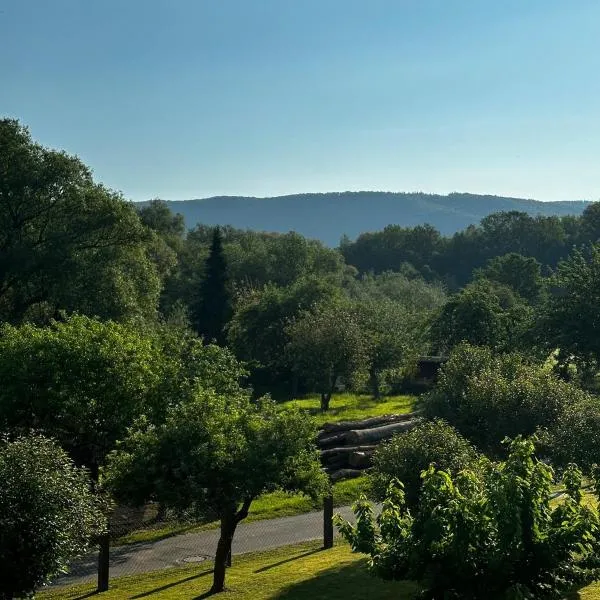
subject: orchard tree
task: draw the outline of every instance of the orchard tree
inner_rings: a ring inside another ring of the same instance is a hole
[[[36,429],[55,437],[77,462],[88,467],[94,479],[106,455],[142,413],[153,423],[163,420],[168,407],[177,403],[200,387],[217,390],[222,393],[237,392],[246,372],[230,352],[213,345],[204,345],[201,340],[184,330],[166,326],[136,326],[111,322],[102,322],[82,316],[72,316],[62,322],[55,322],[44,328],[28,324],[18,327],[4,325],[0,329],[0,431]]]
[[[93,181],[91,171],[76,157],[45,148],[33,142],[28,131],[15,120],[1,119],[0,124],[0,320],[17,323],[27,320],[46,322],[62,309],[104,318],[121,319],[134,317],[155,318],[160,288],[160,280],[156,265],[151,256],[152,236],[150,230],[141,223],[133,206],[116,193]]]
[[[93,538],[104,530],[105,522],[101,508],[91,489],[88,473],[74,465],[70,457],[52,440],[36,434],[11,440],[3,438],[0,442],[0,557],[0,599],[5,600],[32,596],[36,590],[58,575],[67,571],[70,561],[86,552]]]
[[[224,345],[225,339],[224,329],[231,316],[230,296],[227,286],[228,279],[227,266],[224,254],[222,236],[219,228],[215,226],[209,254],[206,263],[204,278],[201,288],[195,314],[195,320],[197,332],[209,342],[214,340],[220,345]]]
[[[427,345],[426,335],[428,314],[424,311],[408,310],[398,302],[387,300],[361,302],[357,305],[360,327],[363,333],[366,354],[368,363],[369,381],[374,398],[378,399],[381,394],[382,379],[387,375],[399,371],[402,367],[406,368],[416,361],[417,357],[423,352]]]
[[[297,411],[279,410],[273,402],[267,399],[252,403],[248,395],[240,391],[226,396],[200,389],[195,397],[171,408],[164,423],[158,426],[139,424],[109,458],[106,483],[122,501],[141,503],[154,499],[176,510],[194,511],[200,515],[219,518],[220,536],[216,552],[212,593],[221,592],[224,588],[226,563],[237,525],[247,516],[253,500],[264,493],[279,489],[287,491],[302,491],[315,496],[325,490],[326,480],[320,468],[319,457],[314,445],[315,429],[310,417]]]
[[[248,363],[253,373],[253,384],[257,387],[266,387],[271,390],[285,388],[287,394],[296,395],[298,377],[292,370],[285,351],[290,338],[285,327],[303,312],[328,299],[342,297],[342,291],[328,280],[315,277],[306,277],[284,288],[270,284],[261,289],[246,293],[238,299],[233,317],[228,327],[228,342],[238,358]]]
[[[364,380],[368,366],[367,342],[356,309],[350,302],[340,301],[338,302],[325,302],[304,313],[286,328],[289,339],[287,352],[292,368],[300,377],[304,378],[313,389],[320,393],[322,411],[328,410],[332,393],[342,378],[347,385]]]

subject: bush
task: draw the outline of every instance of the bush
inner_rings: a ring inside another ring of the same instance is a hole
[[[383,499],[392,480],[397,479],[403,482],[407,504],[412,507],[416,505],[421,487],[421,472],[432,464],[437,468],[455,474],[463,469],[473,467],[478,458],[477,452],[453,427],[440,420],[435,420],[430,422],[424,422],[411,431],[394,436],[390,441],[379,446],[374,454],[373,468],[369,476],[370,488],[377,499]]]
[[[28,436],[0,444],[0,546],[0,599],[31,596],[36,590],[61,572],[65,572],[70,561],[87,550],[89,541],[93,535],[100,532],[104,521],[98,504],[90,489],[90,483],[86,472],[75,467],[64,451],[51,440],[40,436]]]
[[[597,512],[582,503],[581,472],[571,464],[562,479],[568,491],[565,500],[553,508],[549,499],[553,477],[553,469],[534,458],[534,441],[518,438],[510,443],[508,460],[498,463],[487,463],[480,473],[466,469],[455,476],[432,467],[423,473],[423,489],[415,516],[408,511],[402,484],[396,481],[391,484],[380,515],[374,521],[371,507],[364,497],[355,505],[356,527],[336,517],[338,528],[354,550],[371,555],[370,567],[374,574],[385,579],[411,579],[419,581],[425,586],[425,597],[432,599],[466,598],[541,599],[558,598],[573,585],[590,581],[599,575],[594,566],[599,526]]]
[[[555,466],[562,469],[572,462],[576,462],[587,474],[591,473],[593,464],[600,464],[600,400],[590,397],[590,398],[565,408],[559,421],[544,434],[543,438],[550,458]]]
[[[541,427],[551,427],[556,424],[564,408],[586,399],[590,396],[573,384],[558,379],[551,371],[551,367],[530,362],[518,354],[494,354],[492,349],[461,344],[453,352],[441,371],[437,385],[423,399],[424,414],[429,418],[438,417],[444,419],[481,450],[496,455],[502,454],[502,440],[507,436],[513,438],[519,435],[532,435]]]

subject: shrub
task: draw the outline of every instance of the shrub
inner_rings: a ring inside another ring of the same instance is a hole
[[[578,403],[566,407],[559,421],[555,423],[553,427],[546,431],[543,437],[546,444],[546,449],[554,465],[562,469],[572,462],[576,462],[587,474],[591,473],[593,464],[600,464],[600,400],[591,397]]]
[[[394,436],[390,441],[379,446],[374,454],[373,467],[369,479],[371,489],[377,499],[383,499],[392,480],[397,479],[403,482],[407,504],[412,507],[417,503],[421,486],[421,472],[432,464],[437,468],[455,474],[465,468],[473,467],[478,458],[478,454],[467,440],[462,437],[453,427],[440,420],[435,420],[430,422],[424,422],[411,431]]]
[[[0,598],[29,597],[41,586],[60,573],[65,572],[70,560],[85,552],[92,536],[102,530],[103,518],[99,506],[90,489],[89,477],[84,470],[76,468],[65,452],[51,440],[40,436],[28,436],[0,444]]]
[[[374,521],[371,507],[363,496],[355,507],[357,522],[355,526],[336,517],[338,528],[354,550],[371,555],[370,567],[374,574],[385,579],[411,579],[420,581],[425,587],[425,598],[435,599],[464,598],[545,599],[562,597],[561,593],[575,584],[589,581],[599,574],[593,566],[599,528],[597,512],[582,503],[581,472],[572,464],[566,471],[563,481],[567,489],[567,499],[553,508],[549,499],[553,477],[553,469],[534,458],[534,441],[518,438],[510,443],[508,459],[504,462],[487,464],[480,473],[467,469],[454,476],[431,467],[423,473],[423,489],[415,516],[408,511],[402,485],[397,480],[391,484],[380,515]]]
[[[588,398],[586,393],[573,384],[560,380],[551,371],[551,367],[532,362],[517,354],[494,354],[492,349],[461,344],[453,352],[441,371],[437,386],[423,398],[424,413],[428,418],[438,417],[447,421],[481,450],[493,454],[502,454],[502,439],[519,435],[533,435],[539,427],[551,427],[557,422],[564,408]]]

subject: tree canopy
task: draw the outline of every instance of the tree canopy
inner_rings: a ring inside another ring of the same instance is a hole
[[[0,599],[8,600],[18,597],[28,597],[54,577],[66,571],[71,560],[85,553],[96,535],[102,532],[106,524],[100,504],[92,492],[88,474],[75,466],[65,452],[53,441],[37,434],[13,439],[0,439],[0,558]]]
[[[324,491],[325,481],[314,444],[315,429],[309,417],[297,411],[280,411],[268,398],[254,403],[242,392],[225,396],[202,389],[191,399],[171,408],[164,423],[158,426],[140,426],[131,432],[115,453],[110,457],[107,484],[123,501],[140,503],[152,498],[179,510],[193,510],[198,514],[214,516],[220,520],[221,534],[216,553],[212,592],[224,590],[225,564],[237,524],[247,516],[252,501],[260,494],[278,489],[289,491],[299,490],[314,495]]]
[[[0,320],[16,323],[29,319],[45,322],[60,310],[77,311],[104,318],[120,319],[137,316],[154,318],[160,290],[160,281],[155,264],[149,256],[150,232],[140,221],[134,208],[119,195],[94,182],[90,171],[78,158],[43,147],[33,142],[28,131],[16,121],[3,118],[0,122]]]

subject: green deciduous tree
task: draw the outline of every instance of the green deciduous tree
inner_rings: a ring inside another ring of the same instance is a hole
[[[542,310],[538,325],[539,336],[549,349],[560,348],[560,361],[567,362],[573,359],[584,370],[588,369],[594,374],[600,361],[600,244],[595,244],[588,248],[576,250],[564,261],[560,263],[554,276],[551,280],[552,293]]]
[[[481,470],[464,470],[454,475],[431,467],[423,472],[423,485],[420,500],[414,513],[408,510],[403,489],[397,480],[391,484],[380,515],[373,521],[372,510],[364,498],[356,506],[357,525],[337,519],[341,532],[355,550],[370,555],[370,568],[377,576],[387,579],[414,579],[423,583],[424,597],[434,600],[466,598],[481,600],[488,598],[561,598],[574,584],[589,581],[597,577],[598,571],[591,565],[595,558],[599,528],[598,514],[582,502],[581,472],[572,465],[562,477],[568,496],[555,507],[550,504],[551,486],[554,482],[552,469],[534,457],[534,442],[518,438],[510,443],[507,461],[498,463],[481,463]]]
[[[169,406],[194,393],[197,388],[217,389],[222,393],[236,392],[245,371],[227,350],[202,343],[199,339],[183,331],[165,326],[143,327],[112,322],[101,322],[84,316],[73,316],[62,322],[56,322],[44,328],[28,324],[17,327],[4,325],[0,331],[0,430],[29,429],[33,428],[55,437],[77,462],[90,468],[94,477],[106,455],[125,434],[136,418],[143,414],[153,422],[161,422]]]
[[[541,274],[541,265],[534,257],[526,257],[517,253],[511,253],[490,259],[484,268],[476,270],[475,275],[477,279],[486,279],[509,287],[523,298],[532,303],[538,302],[541,298],[543,287],[543,280]]]
[[[402,481],[408,506],[413,508],[417,505],[422,484],[421,473],[433,464],[437,469],[455,475],[463,469],[474,468],[478,459],[478,454],[470,443],[458,433],[456,429],[441,420],[426,421],[408,432],[396,435],[389,441],[378,446],[373,457],[373,466],[369,474],[369,484],[377,500],[383,500],[391,483],[395,479]]]
[[[600,403],[596,397],[591,396],[565,407],[561,414],[560,420],[553,424],[543,435],[545,450],[555,466],[563,469],[573,462],[577,463],[588,475],[592,473],[594,464],[600,465]]]
[[[437,384],[423,399],[423,408],[426,416],[432,418],[437,417],[445,420],[483,451],[497,453],[501,451],[501,442],[506,436],[531,435],[540,427],[550,427],[559,421],[565,407],[587,398],[587,394],[576,386],[560,380],[551,372],[551,368],[525,359],[517,354],[496,354],[488,347],[477,347],[461,344],[452,353],[447,363],[442,367]]]
[[[321,394],[321,410],[328,411],[331,395],[341,379],[348,386],[365,379],[368,367],[367,342],[356,309],[351,303],[344,301],[337,302],[325,302],[302,314],[291,324],[286,329],[289,339],[287,355],[294,371],[308,382],[312,389]]]
[[[134,208],[119,195],[94,182],[89,169],[76,157],[45,148],[33,142],[28,131],[15,120],[0,120],[0,319],[15,323],[25,320],[36,320],[46,322],[60,310],[76,311],[105,318],[120,319],[139,316],[154,319],[160,290],[160,280],[155,263],[150,256],[152,234],[140,221]]]
[[[220,538],[217,546],[212,592],[221,592],[224,587],[226,561],[237,525],[247,515],[253,500],[260,494],[278,489],[303,491],[316,496],[324,489],[325,482],[314,445],[315,429],[309,417],[297,411],[279,411],[271,400],[263,400],[253,404],[245,393],[221,395],[201,390],[194,398],[172,408],[164,424],[156,427],[140,427],[133,431],[110,460],[107,484],[122,500],[141,502],[153,498],[177,510],[196,510],[199,514],[213,516],[220,520]]]
[[[525,335],[532,321],[533,315],[531,307],[509,288],[503,285],[483,279],[471,284],[449,299],[432,324],[432,336],[438,351],[446,352],[461,342],[465,341],[477,345],[486,345],[501,350],[513,349],[524,344]]]
[[[150,339],[131,326],[109,322],[103,323],[87,317],[76,316],[44,328],[28,324],[17,327],[3,325],[0,336],[0,427],[4,430],[23,429],[37,429],[56,438],[77,462],[91,468],[93,477],[107,454],[137,416],[144,412],[155,413],[164,399],[157,395],[164,365],[159,350]]]
[[[4,600],[32,596],[37,589],[61,573],[66,572],[70,561],[86,552],[93,537],[102,531],[105,525],[102,512],[91,489],[88,474],[75,466],[65,452],[52,440],[36,435],[11,440],[3,439],[0,443],[0,596]]]
[[[295,395],[297,379],[294,375],[285,351],[290,338],[285,327],[300,314],[323,301],[342,297],[342,291],[328,280],[310,276],[285,287],[270,284],[261,289],[247,293],[238,299],[234,315],[228,327],[228,341],[238,357],[249,364],[252,370],[252,381],[256,389],[284,390],[286,395]]]

